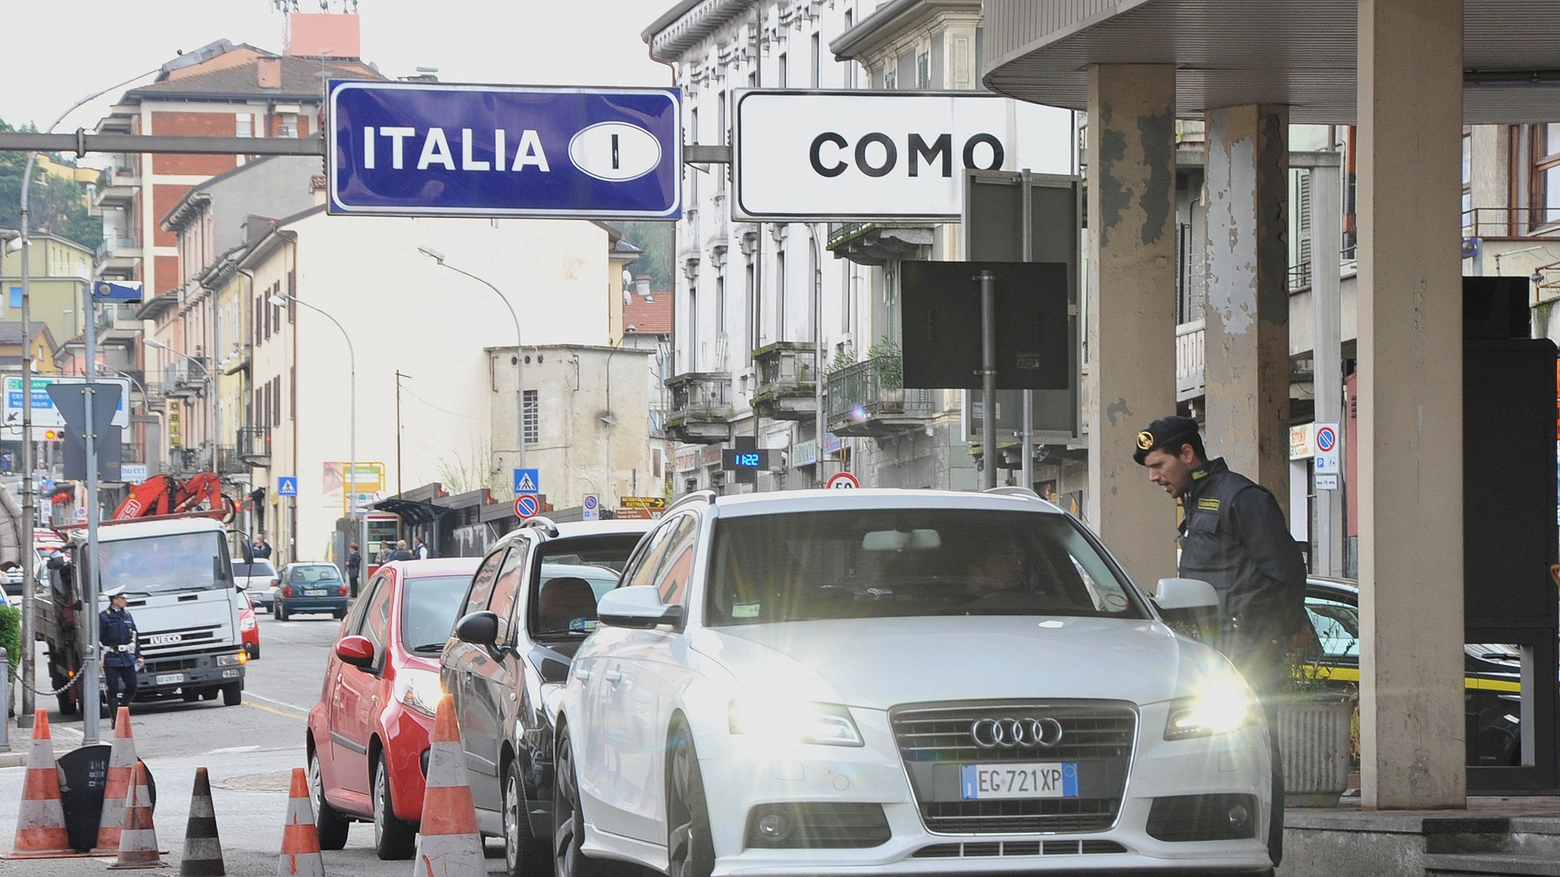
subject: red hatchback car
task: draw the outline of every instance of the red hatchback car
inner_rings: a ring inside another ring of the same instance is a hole
[[[416,833],[420,821],[434,713],[440,698],[439,658],[481,557],[392,562],[377,569],[344,620],[338,641],[327,666],[320,702],[310,711],[306,736],[308,773],[320,843],[323,849],[342,849],[351,821],[372,821],[376,851],[381,859],[410,859],[414,853]]]

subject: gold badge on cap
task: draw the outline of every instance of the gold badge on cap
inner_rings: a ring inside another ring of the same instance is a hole
[[[1145,451],[1150,449],[1154,446],[1155,442],[1153,434],[1146,430],[1139,433],[1137,439],[1138,448]]]

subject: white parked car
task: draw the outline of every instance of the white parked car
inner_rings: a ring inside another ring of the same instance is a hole
[[[575,655],[557,715],[554,844],[558,877],[599,874],[603,858],[629,861],[680,877],[744,875],[1173,871],[1186,874],[1268,874],[1272,799],[1269,743],[1259,707],[1242,679],[1219,653],[1175,633],[1081,524],[1031,494],[893,490],[825,490],[727,496],[697,493],[675,505],[637,547],[619,587],[599,601],[600,627]],[[1212,605],[1213,590],[1204,583],[1165,579],[1158,597],[1165,609]]]

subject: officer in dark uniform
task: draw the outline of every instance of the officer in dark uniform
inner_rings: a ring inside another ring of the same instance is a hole
[[[1156,420],[1138,435],[1134,459],[1149,470],[1149,479],[1181,502],[1183,514],[1179,530],[1180,576],[1210,582],[1218,596],[1216,648],[1226,655],[1264,702],[1280,691],[1288,670],[1288,643],[1308,625],[1304,608],[1306,566],[1299,547],[1291,535],[1278,502],[1269,490],[1230,470],[1222,458],[1209,461],[1195,420],[1173,415]],[[1282,769],[1276,739],[1271,737],[1273,753],[1274,826],[1282,826],[1283,798]],[[1282,828],[1270,834],[1270,854],[1276,866],[1282,855]]]
[[[102,650],[101,664],[107,687],[111,724],[117,720],[117,705],[130,705],[138,688],[137,670],[145,664],[140,652],[138,638],[134,620],[126,608],[128,601],[122,587],[106,591],[110,606],[99,613],[99,639]],[[122,690],[123,699],[118,698]]]

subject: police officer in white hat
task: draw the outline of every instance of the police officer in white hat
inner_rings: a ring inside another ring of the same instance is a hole
[[[104,592],[110,607],[99,612],[99,640],[102,651],[100,662],[107,687],[111,723],[117,720],[117,706],[131,704],[138,686],[137,671],[144,666],[133,616],[127,610],[128,599],[122,586]]]

